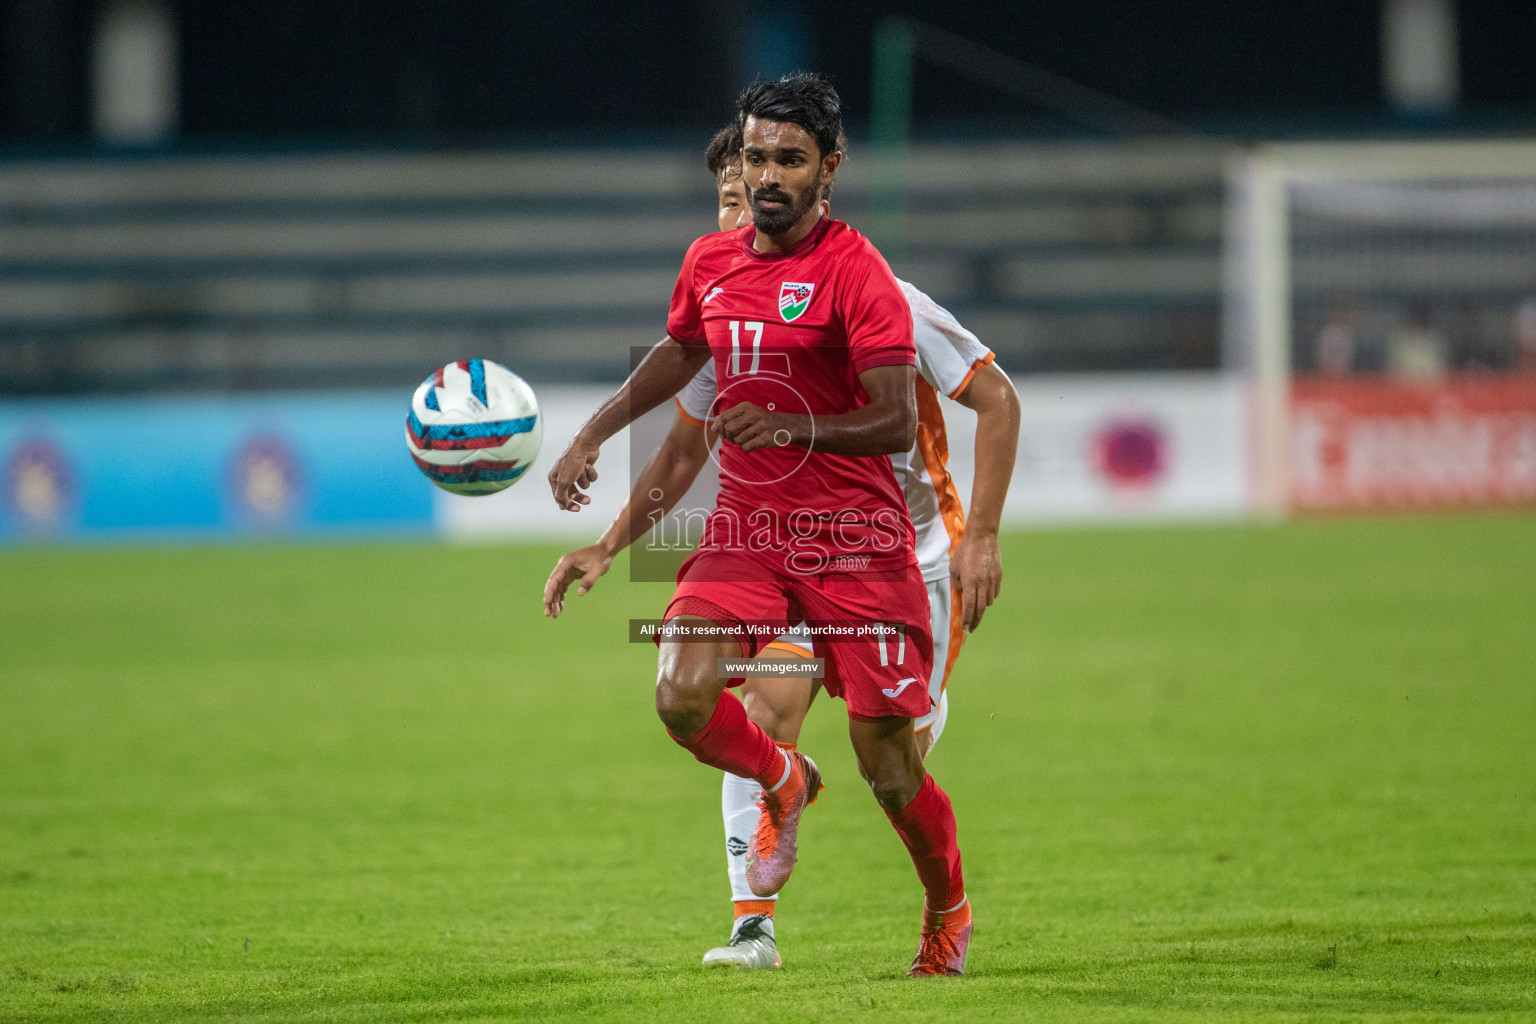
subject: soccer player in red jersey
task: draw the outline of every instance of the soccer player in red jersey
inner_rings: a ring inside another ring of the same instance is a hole
[[[920,751],[925,758],[943,731],[949,705],[948,680],[966,633],[978,625],[1002,578],[995,536],[1012,468],[1019,424],[1019,403],[1010,380],[994,365],[992,352],[922,291],[897,279],[912,310],[918,370],[919,440],[912,451],[890,457],[902,484],[917,537],[917,559],[929,592],[934,663],[928,686],[936,707],[913,723]],[[710,459],[715,439],[711,410],[718,391],[713,362],[707,362],[677,397],[677,412],[667,436],[635,478],[628,501],[596,543],[562,555],[550,576],[544,594],[546,615],[559,616],[568,587],[579,580],[577,594],[584,594],[608,571],[615,556],[643,534],[653,534]],[[722,772],[722,807],[733,918],[729,941],[704,953],[704,965],[767,969],[781,965],[774,920],[778,897],[758,898],[746,883],[746,852],[758,819],[761,788],[752,780]],[[757,667],[738,690],[748,716],[785,749],[794,749],[820,682],[798,672],[815,654],[815,643],[798,627],[772,641],[753,659]],[[716,188],[718,229],[731,232],[752,220],[742,178],[740,126],[734,121],[712,138],[704,156]],[[947,467],[947,432],[937,395],[944,394],[977,412],[975,477],[970,515],[966,515]]]
[[[972,924],[949,800],[923,768],[911,723],[933,709],[927,688],[932,656],[927,593],[914,557],[912,525],[888,456],[912,448],[917,426],[912,318],[904,296],[879,253],[847,225],[824,216],[820,199],[837,171],[840,106],[835,91],[818,76],[798,75],[749,88],[740,101],[745,181],[755,224],[741,230],[703,237],[690,248],[676,286],[665,338],[579,432],[549,474],[555,500],[563,509],[580,509],[603,441],[674,394],[712,357],[719,382],[715,421],[722,439],[722,487],[699,548],[681,570],[661,643],[655,706],[673,738],[701,761],[762,785],[763,805],[747,875],[753,891],[765,897],[781,889],[795,862],[799,817],[819,789],[819,771],[804,754],[780,750],[725,691],[716,663],[754,655],[760,645],[801,619],[825,631],[826,689],[849,705],[850,735],[862,771],[910,853],[927,895],[921,944],[911,974],[961,974]]]

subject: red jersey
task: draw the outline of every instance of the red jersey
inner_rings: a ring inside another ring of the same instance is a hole
[[[876,366],[915,365],[912,312],[888,265],[869,241],[843,222],[823,217],[806,237],[786,252],[758,253],[752,248],[755,226],[707,235],[690,246],[675,287],[668,318],[668,334],[682,344],[709,344],[720,384],[713,415],[745,400],[769,410],[815,417],[848,413],[870,402],[857,375]],[[722,439],[719,458],[721,481],[718,503],[707,524],[701,548],[750,552],[776,570],[802,574],[905,571],[915,567],[913,530],[903,491],[887,456],[838,455],[791,446],[771,446],[748,453]]]

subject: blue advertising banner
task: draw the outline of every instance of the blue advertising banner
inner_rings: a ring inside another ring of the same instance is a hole
[[[433,487],[413,466],[402,441],[408,396],[394,391],[311,394],[107,399],[43,399],[0,402],[0,542],[110,540],[114,541],[208,539],[298,534],[428,533],[433,528]]]

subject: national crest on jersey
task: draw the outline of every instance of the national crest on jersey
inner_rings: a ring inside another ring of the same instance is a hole
[[[778,300],[779,310],[784,322],[794,322],[808,309],[815,287],[814,283],[787,282],[782,282]]]

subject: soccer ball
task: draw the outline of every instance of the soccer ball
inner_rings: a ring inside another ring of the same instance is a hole
[[[455,494],[476,496],[499,492],[516,482],[536,459],[542,440],[542,421],[536,397],[525,381],[504,367],[490,360],[466,359],[442,366],[415,390],[406,423],[406,442],[416,464],[433,483]]]

